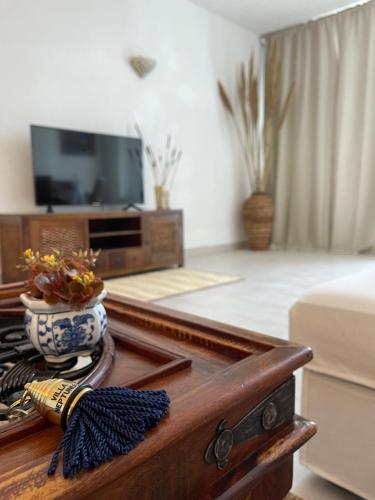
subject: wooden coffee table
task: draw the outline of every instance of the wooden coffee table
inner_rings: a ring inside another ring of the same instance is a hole
[[[91,382],[102,385],[125,385],[141,389],[166,389],[171,399],[170,413],[129,455],[118,457],[90,472],[84,472],[72,480],[64,480],[60,467],[54,477],[47,477],[46,473],[51,455],[62,436],[62,431],[35,414],[0,427],[0,498],[45,499],[49,498],[142,499],[162,500],[225,499],[277,500],[283,498],[291,488],[293,472],[293,453],[317,432],[315,424],[294,414],[294,382],[293,371],[308,362],[312,356],[311,349],[275,338],[144,303],[111,295],[105,303],[109,318],[109,333],[114,341],[108,339],[104,360]],[[17,297],[22,285],[0,286],[0,311],[7,314],[22,315],[22,309]]]

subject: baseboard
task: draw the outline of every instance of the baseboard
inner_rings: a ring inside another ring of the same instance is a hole
[[[220,245],[212,246],[200,247],[187,249],[185,252],[186,257],[193,257],[219,253],[227,252],[247,248],[249,243],[245,242],[240,242]]]
[[[361,254],[369,255],[375,252],[373,246],[362,250],[338,249],[332,249],[312,247],[301,247],[278,244],[279,243],[272,243],[271,250],[280,251],[294,252],[299,253],[310,253],[340,255],[363,255]]]

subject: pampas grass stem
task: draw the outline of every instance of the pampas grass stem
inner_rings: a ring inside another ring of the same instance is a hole
[[[251,55],[247,70],[244,63],[241,63],[237,84],[237,104],[233,105],[223,84],[218,80],[218,92],[224,107],[232,118],[239,141],[241,151],[247,170],[251,190],[263,192],[267,190],[271,169],[271,150],[275,143],[276,135],[285,121],[290,105],[295,86],[294,81],[289,87],[284,101],[281,96],[282,68],[282,61],[279,47],[275,40],[271,40],[267,49],[263,81],[264,88],[261,101],[259,94],[259,80],[255,71],[254,54]]]

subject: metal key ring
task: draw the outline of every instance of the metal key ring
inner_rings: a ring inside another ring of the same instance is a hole
[[[17,400],[10,405],[7,412],[8,420],[14,420],[21,417],[29,415],[32,410],[34,409],[32,403],[30,407],[31,399],[26,390],[21,399]]]
[[[8,421],[17,420],[15,419],[21,418],[28,415],[29,414],[31,410],[25,410],[21,408],[15,408],[8,412]]]

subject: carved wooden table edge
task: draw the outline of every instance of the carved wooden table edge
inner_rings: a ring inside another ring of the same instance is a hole
[[[283,483],[283,495],[287,493],[292,469],[292,454],[316,433],[316,424],[294,414],[294,386],[293,371],[312,359],[311,349],[297,344],[175,311],[159,306],[109,294],[105,306],[113,324],[110,328],[114,340],[119,339],[134,350],[162,359],[164,364],[147,375],[133,379],[128,385],[139,387],[159,381],[191,369],[192,358],[181,354],[177,347],[170,350],[147,339],[133,335],[131,329],[124,336],[115,328],[117,322],[157,332],[162,342],[163,337],[195,346],[198,352],[202,349],[215,349],[234,362],[203,381],[197,386],[172,398],[171,416],[127,457],[119,457],[73,481],[65,481],[59,473],[52,479],[46,477],[46,457],[35,460],[32,467],[27,463],[10,474],[0,474],[0,497],[5,498],[11,497],[33,498],[40,493],[46,498],[106,498],[110,490],[114,499],[123,496],[124,480],[130,496],[137,490],[136,480],[144,473],[152,480],[158,477],[154,457],[165,464],[165,475],[169,477],[170,469],[182,460],[199,465],[208,477],[199,493],[189,496],[184,493],[178,498],[225,499],[277,499],[268,496],[268,485],[278,476]],[[23,290],[23,283],[0,286],[0,313],[19,315],[23,313],[17,298]],[[105,367],[98,370],[90,383],[97,385],[103,383],[111,370],[115,352],[113,340],[109,340],[106,345],[107,352]],[[41,430],[45,422],[37,416],[27,420],[7,432],[15,440],[24,433]],[[164,499],[177,497],[161,489],[155,482],[154,494],[136,498]],[[22,481],[23,487],[14,488],[15,481]],[[192,397],[194,401],[194,413],[190,409]],[[197,432],[194,441],[191,437],[192,431]],[[185,455],[187,442],[190,456]],[[176,486],[169,485],[170,491],[175,490]],[[258,433],[259,420],[263,426]],[[241,404],[236,396],[241,395]]]

